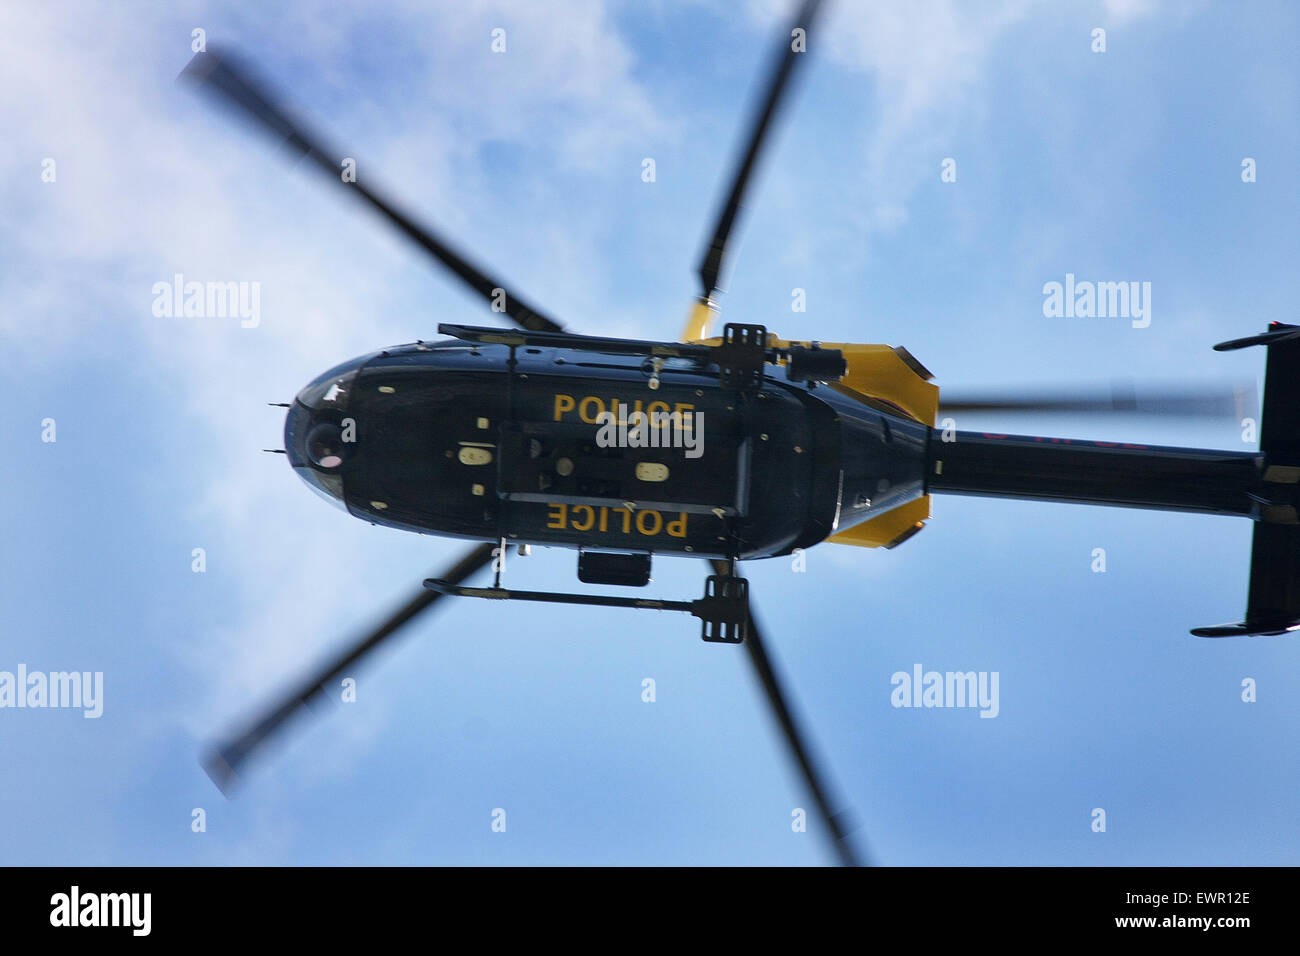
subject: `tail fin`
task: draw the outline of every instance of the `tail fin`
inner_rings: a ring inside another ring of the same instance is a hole
[[[1262,343],[1268,349],[1260,446],[1264,461],[1260,501],[1253,537],[1249,593],[1245,622],[1229,624],[1192,629],[1192,634],[1208,638],[1247,635],[1277,635],[1300,630],[1300,525],[1297,514],[1300,493],[1300,327],[1275,322],[1261,335],[1235,340],[1215,346],[1220,352]]]

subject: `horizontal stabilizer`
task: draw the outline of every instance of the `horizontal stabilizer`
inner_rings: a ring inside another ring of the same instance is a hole
[[[1245,623],[1196,628],[1191,633],[1196,636],[1215,637],[1258,635],[1277,635],[1300,630],[1300,525],[1273,524],[1261,521],[1255,524],[1253,540],[1249,596]]]

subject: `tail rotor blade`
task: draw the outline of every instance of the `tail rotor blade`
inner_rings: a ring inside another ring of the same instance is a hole
[[[207,51],[196,54],[179,77],[193,83],[285,145],[295,156],[310,160],[334,181],[349,189],[448,269],[497,311],[502,311],[522,327],[534,331],[563,331],[562,326],[509,290],[505,283],[492,278],[429,228],[417,222],[359,179],[344,180],[340,154],[324,147],[319,139],[278,104],[268,90],[236,56],[228,52]]]

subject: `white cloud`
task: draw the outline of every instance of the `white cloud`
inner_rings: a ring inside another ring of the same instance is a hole
[[[823,30],[830,57],[853,72],[867,73],[873,80],[875,111],[861,123],[869,131],[865,142],[863,189],[874,205],[867,219],[868,228],[891,229],[905,221],[908,197],[923,179],[937,175],[938,162],[957,129],[980,104],[990,56],[1009,28],[1026,18],[1035,7],[1033,0],[1002,0],[993,3],[967,4],[949,0],[926,0],[907,4],[835,4]]]
[[[1158,0],[1105,0],[1104,7],[1106,14],[1113,19],[1115,23],[1122,24],[1130,20],[1154,14],[1158,6]]]
[[[509,208],[483,184],[479,152],[488,145],[585,176],[612,175],[612,155],[667,127],[632,74],[634,59],[599,1],[576,0],[558,7],[496,3],[401,6],[377,17],[369,8],[340,8],[328,17],[282,8],[193,7],[183,14],[140,7],[128,21],[105,6],[53,7],[6,5],[0,13],[0,109],[8,147],[0,158],[0,195],[10,213],[5,285],[0,290],[0,330],[7,347],[35,368],[61,347],[118,330],[116,360],[146,370],[192,432],[202,480],[165,504],[198,529],[213,559],[236,565],[242,599],[192,645],[171,648],[212,687],[212,700],[192,702],[191,731],[211,731],[214,717],[236,714],[349,633],[344,625],[375,619],[437,563],[463,546],[379,532],[322,506],[277,459],[253,450],[279,446],[280,413],[263,403],[288,400],[305,381],[344,358],[393,342],[431,336],[442,318],[489,320],[446,277],[315,173],[292,168],[265,142],[172,80],[189,58],[189,25],[204,24],[211,44],[233,37],[264,62],[264,74],[299,76],[305,89],[287,91],[296,101],[332,103],[338,111],[316,125],[357,133],[354,142],[373,144],[358,158],[362,176],[375,169],[412,208],[445,211],[446,233],[482,235],[482,220],[502,222],[532,252],[529,266],[561,288],[582,289],[600,249],[558,239],[565,197],[537,194],[524,211]],[[246,330],[220,320],[162,319],[151,316],[152,285],[179,272],[196,279],[261,281],[263,324]],[[403,87],[367,89],[366,66],[391,56],[408,58],[383,75]],[[405,584],[391,580],[394,552],[420,556]],[[600,219],[600,209],[571,210],[564,235]],[[490,53],[490,26],[508,29],[508,54]],[[40,160],[49,155],[58,163],[56,184],[40,183]],[[518,218],[544,210],[536,224]]]

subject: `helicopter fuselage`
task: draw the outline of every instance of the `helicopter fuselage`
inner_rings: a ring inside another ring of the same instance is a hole
[[[846,389],[789,382],[779,365],[749,389],[724,388],[710,363],[693,358],[670,358],[656,371],[647,358],[574,348],[519,347],[455,341],[394,346],[330,370],[302,390],[286,417],[285,446],[291,463],[312,486],[359,518],[388,527],[455,537],[580,548],[749,559],[790,553],[924,494],[928,427]]]

